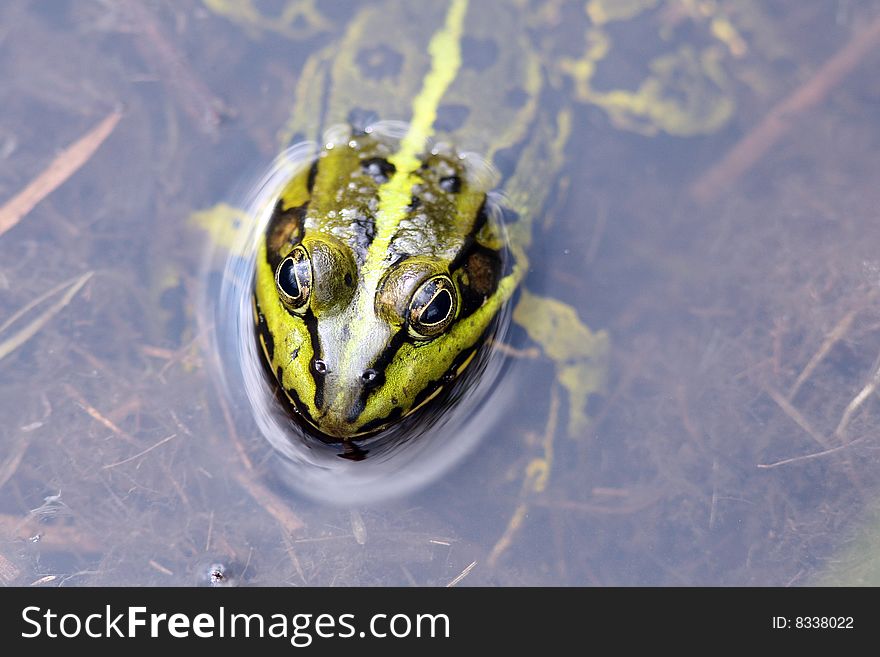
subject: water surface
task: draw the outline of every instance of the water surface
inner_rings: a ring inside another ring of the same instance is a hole
[[[300,21],[284,32],[243,28],[197,3],[7,2],[0,12],[0,202],[6,202],[46,169],[54,157],[116,111],[121,117],[109,136],[81,168],[0,237],[0,324],[56,286],[0,335],[0,343],[53,308],[57,310],[27,341],[0,360],[0,583],[17,585],[206,584],[219,563],[226,582],[262,585],[550,584],[555,585],[782,585],[811,583],[840,560],[857,565],[861,555],[843,551],[860,532],[878,495],[876,376],[880,351],[880,222],[878,49],[863,51],[852,73],[794,119],[784,136],[706,203],[695,202],[691,186],[778,105],[811,83],[824,64],[880,14],[877,2],[791,2],[761,5],[759,25],[738,13],[747,52],[729,65],[734,112],[721,128],[694,137],[626,130],[598,105],[578,104],[565,172],[568,184],[541,220],[528,288],[573,304],[590,327],[609,330],[612,346],[607,394],[590,407],[595,419],[586,435],[570,438],[564,430],[566,408],[548,360],[512,358],[490,427],[465,460],[424,488],[361,507],[331,506],[292,490],[275,466],[274,452],[212,369],[211,326],[199,312],[206,236],[190,224],[191,213],[244,196],[279,151],[277,135],[288,118],[299,71],[309,54],[344,33],[345,13],[333,2],[320,30]],[[638,77],[651,35],[679,4],[672,2],[637,29],[615,33],[622,55],[603,75],[602,84],[625,86]],[[546,489],[525,496],[526,466],[551,443],[554,457]],[[581,17],[580,2],[564,9]]]

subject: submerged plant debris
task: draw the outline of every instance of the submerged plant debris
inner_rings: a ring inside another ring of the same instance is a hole
[[[484,585],[488,584],[689,585],[879,584],[876,560],[880,438],[880,199],[878,47],[859,47],[848,71],[808,104],[796,104],[825,66],[880,20],[880,2],[781,3],[756,21],[746,2],[718,0],[731,59],[730,116],[724,127],[698,137],[628,131],[599,103],[576,106],[564,190],[546,216],[527,286],[562,299],[611,337],[607,390],[591,400],[591,425],[570,438],[554,363],[530,353],[525,335],[514,335],[509,376],[521,377],[506,426],[484,439],[465,463],[419,494],[355,510],[329,507],[293,495],[269,466],[273,450],[252,428],[239,424],[208,365],[210,345],[196,312],[205,234],[188,223],[192,214],[224,202],[273,158],[307,54],[345,33],[345,17],[330,4],[285,3],[275,20],[218,2],[64,3],[61,8],[18,0],[0,6],[0,96],[0,428],[0,585]],[[747,166],[724,170],[725,155],[793,101],[801,110]],[[583,3],[547,2],[539,26],[554,38],[584,19]],[[669,1],[644,24],[667,32],[687,18],[688,2]],[[570,93],[594,93],[605,80],[582,73]],[[635,69],[624,64],[601,75],[627,81]],[[626,43],[627,31],[610,26],[616,43]],[[579,53],[559,52],[560,63]]]

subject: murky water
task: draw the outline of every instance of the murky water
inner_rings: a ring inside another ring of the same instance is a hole
[[[591,401],[590,431],[573,439],[566,434],[567,402],[550,361],[528,351],[510,357],[497,390],[461,429],[468,454],[424,483],[360,506],[332,505],[294,485],[255,422],[244,394],[215,367],[216,317],[206,316],[200,300],[224,281],[204,269],[208,237],[189,219],[195,211],[243,199],[280,150],[277,137],[288,118],[301,68],[311,52],[345,34],[343,5],[331,2],[318,24],[308,11],[284,28],[244,28],[199,3],[7,2],[0,10],[0,203],[11,200],[37,178],[40,191],[32,208],[0,217],[0,583],[17,585],[210,584],[219,563],[222,583],[313,585],[419,584],[776,585],[873,580],[860,565],[876,543],[869,532],[877,497],[880,248],[879,175],[880,47],[851,48],[848,76],[822,66],[856,41],[880,16],[880,3],[829,1],[758,4],[759,14],[722,1],[743,42],[728,41],[731,117],[697,137],[632,131],[596,104],[577,102],[563,188],[540,221],[527,287],[573,305],[591,328],[608,330],[612,346],[606,394]],[[635,87],[656,34],[694,3],[668,2],[630,29],[621,23],[612,32],[621,59],[596,78],[597,88]],[[723,158],[769,116],[778,118],[767,149],[751,147],[741,177]],[[552,456],[546,486],[536,486],[530,464]],[[563,16],[584,16],[581,2],[548,3]],[[83,161],[66,174],[47,168],[60,152],[62,162]],[[699,49],[707,34],[691,29],[681,43]],[[527,351],[528,338],[514,329],[509,344]],[[698,186],[721,165],[720,182]]]

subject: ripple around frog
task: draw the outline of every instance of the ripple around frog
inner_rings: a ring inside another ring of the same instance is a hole
[[[289,488],[321,502],[339,505],[359,505],[412,493],[436,480],[473,450],[480,439],[500,427],[500,419],[511,406],[515,387],[510,377],[502,377],[510,360],[490,345],[480,350],[479,361],[470,365],[466,374],[440,400],[378,435],[353,445],[323,442],[306,432],[280,399],[264,367],[255,336],[252,299],[255,262],[253,256],[273,210],[276,197],[290,177],[312,164],[319,150],[314,142],[305,142],[285,150],[243,200],[244,216],[254,219],[236,230],[236,244],[230,249],[211,243],[205,254],[199,315],[210,341],[209,367],[230,407],[237,430],[244,435],[256,428],[272,447],[276,456],[274,471]],[[492,340],[504,340],[510,326],[510,302],[500,311]]]

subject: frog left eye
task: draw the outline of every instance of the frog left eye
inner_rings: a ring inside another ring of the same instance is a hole
[[[427,280],[414,293],[410,304],[408,316],[409,322],[409,334],[416,339],[425,340],[433,338],[444,332],[452,322],[458,311],[458,296],[454,283],[447,275],[438,275]]]
[[[298,245],[280,262],[276,271],[276,287],[283,304],[295,312],[301,314],[305,313],[308,308],[313,282],[312,269],[309,254],[304,245]]]

